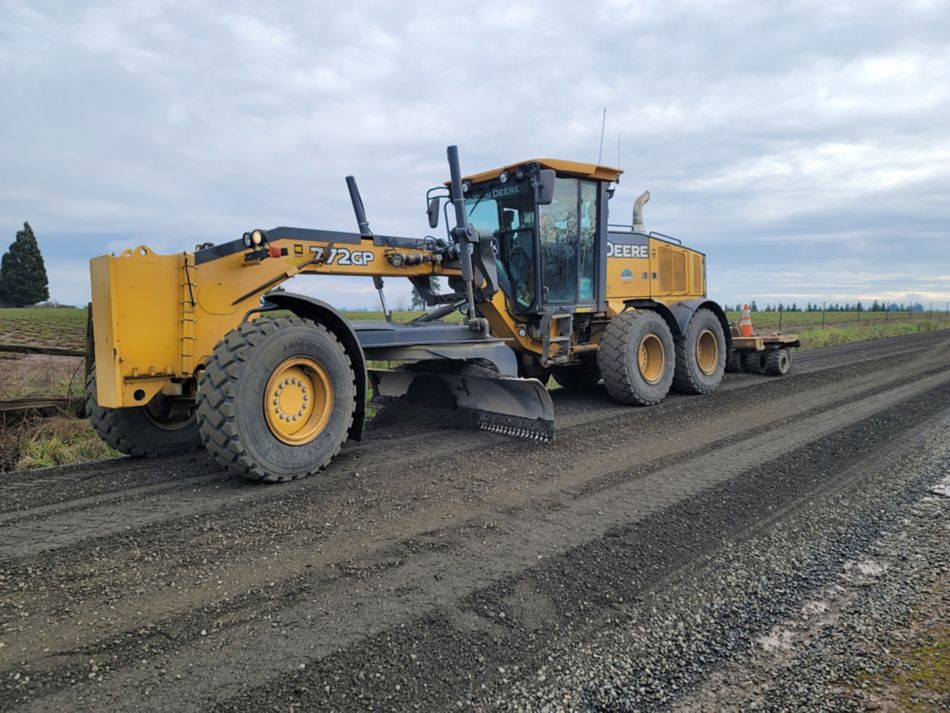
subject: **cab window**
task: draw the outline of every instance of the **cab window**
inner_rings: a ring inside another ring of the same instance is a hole
[[[540,245],[543,295],[546,304],[571,305],[594,303],[595,245],[597,229],[597,182],[568,178],[558,178],[555,185],[554,198],[551,204],[539,207]]]

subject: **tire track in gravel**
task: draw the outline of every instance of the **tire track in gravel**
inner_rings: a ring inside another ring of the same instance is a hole
[[[626,467],[629,477],[612,488],[582,497],[566,496],[554,513],[542,503],[530,504],[478,537],[471,537],[472,525],[464,522],[459,532],[449,537],[450,551],[423,551],[379,569],[368,567],[355,576],[313,577],[307,590],[319,590],[319,597],[299,602],[300,586],[279,608],[282,621],[309,622],[321,632],[316,642],[310,624],[291,630],[275,629],[245,616],[225,617],[211,639],[197,635],[198,621],[189,616],[162,622],[163,630],[184,632],[174,662],[203,661],[209,656],[221,656],[211,677],[190,676],[186,691],[176,681],[156,677],[152,666],[129,663],[111,675],[108,691],[119,698],[97,699],[95,705],[114,705],[125,696],[138,695],[148,687],[151,698],[136,701],[137,710],[160,710],[171,699],[188,708],[200,708],[210,701],[294,670],[304,651],[310,662],[404,623],[433,608],[454,608],[461,599],[497,581],[531,568],[542,558],[557,557],[575,547],[602,538],[608,530],[638,522],[790,452],[820,440],[872,416],[897,407],[923,395],[946,400],[950,393],[950,374],[944,372],[878,393],[815,415],[779,440],[770,431],[729,446],[727,454],[717,449],[670,466],[642,472]],[[54,693],[35,709],[42,710],[62,706],[65,701]],[[232,645],[237,640],[254,643],[246,648]],[[501,549],[505,552],[504,562],[497,559]],[[380,593],[398,592],[396,599]],[[199,619],[209,617],[209,612],[199,612]]]

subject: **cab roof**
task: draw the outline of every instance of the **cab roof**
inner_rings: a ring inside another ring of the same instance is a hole
[[[513,171],[526,164],[535,163],[544,168],[554,169],[558,174],[570,175],[578,177],[611,182],[616,181],[623,172],[621,169],[593,164],[556,159],[538,158],[515,163],[463,177],[472,184],[496,178],[504,171]]]

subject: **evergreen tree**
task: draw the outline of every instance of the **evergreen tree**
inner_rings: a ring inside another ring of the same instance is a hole
[[[48,280],[42,255],[31,227],[26,221],[22,230],[17,232],[15,240],[0,261],[0,294],[8,301],[18,307],[36,304],[49,298]]]

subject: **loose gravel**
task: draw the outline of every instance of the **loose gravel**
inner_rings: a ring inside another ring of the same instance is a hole
[[[946,333],[806,353],[787,379],[730,375],[719,392],[706,397],[673,397],[654,409],[617,408],[601,393],[554,393],[559,431],[554,443],[539,446],[487,434],[405,422],[345,450],[321,476],[278,487],[258,487],[226,475],[202,455],[142,462],[118,461],[8,476],[0,485],[0,711],[221,711],[523,709],[605,710],[727,707],[732,700],[779,709],[833,695],[860,702],[860,687],[878,674],[838,672],[830,642],[813,659],[829,662],[828,677],[805,673],[807,658],[787,651],[831,639],[830,623],[809,639],[805,614],[826,605],[840,623],[855,605],[832,587],[866,592],[842,574],[876,586],[892,577],[926,586],[924,561],[915,580],[884,545],[897,535],[929,554],[926,538],[906,534],[924,497],[944,464],[939,435],[950,416],[950,352]],[[790,681],[814,682],[815,692],[783,699],[792,683],[774,687],[786,667]]]

